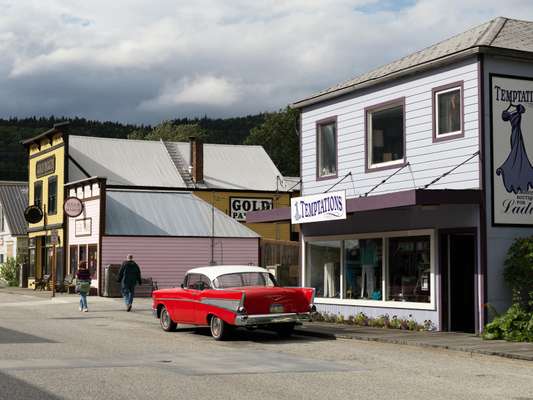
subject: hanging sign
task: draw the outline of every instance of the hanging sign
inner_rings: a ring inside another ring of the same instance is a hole
[[[55,155],[51,156],[41,160],[37,161],[36,166],[36,177],[38,178],[51,174],[55,172],[56,160]]]
[[[491,75],[490,80],[491,108],[492,188],[492,201],[493,225],[533,225],[533,79],[495,75]]]
[[[296,224],[336,220],[341,220],[346,219],[346,200],[345,191],[340,191],[307,196],[291,198],[291,223]]]
[[[43,213],[42,209],[38,206],[37,205],[33,205],[27,207],[24,212],[24,217],[27,222],[34,224],[40,222],[43,218]]]
[[[244,222],[246,221],[246,213],[249,211],[254,211],[269,210],[273,208],[273,198],[252,198],[230,197],[230,216],[236,220]]]
[[[74,218],[79,216],[83,211],[83,204],[81,200],[75,197],[67,197],[69,198],[65,199],[64,206],[64,211],[67,216],[72,217]]]

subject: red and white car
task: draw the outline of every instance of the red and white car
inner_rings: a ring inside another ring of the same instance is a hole
[[[261,328],[274,330],[282,336],[290,336],[296,324],[310,319],[311,313],[316,310],[313,304],[314,296],[314,288],[298,288],[280,287],[273,276],[264,268],[249,266],[212,266],[191,269],[187,273],[180,288],[155,290],[152,295],[153,302],[152,307],[154,315],[159,318],[162,329],[166,331],[174,331],[178,324],[209,326],[213,337],[218,340],[223,339],[234,327]]]

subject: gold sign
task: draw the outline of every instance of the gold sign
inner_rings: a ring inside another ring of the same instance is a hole
[[[55,155],[51,156],[41,160],[36,163],[36,174],[37,178],[38,178],[51,174],[55,172],[55,163],[56,165]]]

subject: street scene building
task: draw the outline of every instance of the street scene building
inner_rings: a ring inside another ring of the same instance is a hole
[[[24,218],[24,211],[28,203],[28,190],[27,183],[23,182],[4,182],[0,181],[0,264],[4,263],[10,258],[18,259],[20,263],[28,263],[28,251],[27,224]]]
[[[245,222],[247,211],[289,206],[295,179],[286,181],[262,147],[207,144],[193,138],[188,143],[101,138],[71,135],[65,123],[25,142],[30,152],[30,205],[39,205],[44,213],[43,221],[30,225],[30,287],[39,279],[52,274],[53,252],[55,248],[56,281],[61,282],[64,276],[74,276],[80,262],[87,261],[93,280],[93,287],[101,294],[103,268],[109,264],[118,264],[129,253],[138,255],[147,275],[164,287],[178,284],[182,279],[185,266],[224,263],[259,264],[259,237],[286,245],[295,235],[287,221],[269,224],[249,224]],[[161,248],[158,254],[166,260],[166,264],[151,251],[150,243],[158,238],[199,238],[192,247],[184,247],[198,256],[174,263],[179,247],[174,240],[166,241],[167,247]],[[64,199],[80,199],[82,214],[73,218],[63,215]],[[52,231],[58,239],[55,247],[51,243]],[[130,225],[119,225],[120,217]],[[235,238],[252,239],[240,241]]]
[[[506,252],[515,238],[533,234],[532,199],[529,188],[533,186],[531,159],[533,153],[533,22],[497,18],[475,28],[292,104],[301,111],[301,155],[302,197],[294,201],[292,209],[266,211],[249,214],[248,222],[291,220],[301,228],[301,285],[315,287],[319,311],[347,316],[362,312],[371,317],[382,315],[411,316],[421,323],[427,321],[440,330],[479,332],[487,321],[487,302],[502,312],[510,305],[511,296],[504,283],[502,274]],[[334,194],[343,201],[335,213]]]

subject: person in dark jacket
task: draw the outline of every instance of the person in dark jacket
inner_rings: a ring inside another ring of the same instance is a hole
[[[87,295],[90,291],[91,277],[90,272],[87,268],[87,263],[84,261],[79,264],[78,270],[76,274],[76,285],[80,295],[80,303],[79,310],[84,312],[88,311],[87,299]]]
[[[118,275],[117,282],[121,283],[122,292],[126,306],[126,311],[131,311],[134,294],[134,290],[137,283],[141,286],[141,274],[140,269],[136,262],[133,259],[133,255],[129,254],[126,261],[123,262]]]

